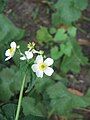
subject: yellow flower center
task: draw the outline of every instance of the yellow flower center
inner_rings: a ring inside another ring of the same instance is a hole
[[[14,54],[15,50],[14,48],[10,48],[9,50],[11,55]]]
[[[33,41],[32,43],[30,43],[26,46],[30,49],[31,49],[35,47],[35,43]]]
[[[40,63],[39,68],[42,72],[43,71],[47,68],[47,65],[44,63]]]

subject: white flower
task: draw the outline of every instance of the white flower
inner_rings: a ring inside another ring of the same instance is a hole
[[[28,60],[32,58],[33,57],[33,53],[29,51],[25,51],[25,54],[21,54],[24,56],[20,57],[21,60]]]
[[[32,70],[36,73],[37,77],[41,77],[42,79],[44,72],[47,76],[51,76],[53,74],[54,70],[50,67],[53,63],[54,62],[53,59],[49,58],[47,58],[44,62],[43,59],[42,55],[39,55],[36,57],[35,64],[33,64],[31,68],[32,68]]]
[[[17,46],[15,42],[11,42],[10,46],[11,48],[10,47],[7,51],[6,49],[5,55],[6,57],[5,61],[9,60],[10,59],[14,56],[16,50],[16,46]]]

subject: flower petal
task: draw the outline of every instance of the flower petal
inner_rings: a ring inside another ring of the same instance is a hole
[[[43,62],[48,66],[52,65],[54,61],[52,60],[54,59],[48,58]]]
[[[8,57],[4,60],[7,61],[12,58],[11,57],[11,56]]]
[[[43,75],[43,71],[37,71],[36,73],[37,77],[41,77],[42,79]]]
[[[33,53],[29,51],[25,51],[25,54],[27,59],[31,59],[33,57]]]
[[[31,67],[34,72],[37,72],[38,70],[38,65],[37,64],[33,64]]]
[[[36,72],[37,77],[41,77],[42,79],[43,75],[43,71],[40,71],[38,68],[38,64],[33,64],[31,67],[34,72]]]
[[[43,62],[43,58],[42,55],[38,55],[36,58],[35,63],[42,63]]]
[[[10,48],[15,48],[16,50],[16,44],[13,40],[13,42],[11,42],[10,46],[12,47]]]
[[[26,57],[24,56],[19,58],[21,59],[19,60],[26,60]]]
[[[34,49],[32,49],[32,52],[34,53],[38,53],[40,52]]]
[[[5,56],[11,56],[10,49],[8,49],[7,51],[6,49]]]
[[[47,67],[46,71],[45,69],[44,72],[47,76],[51,76],[52,75],[54,71],[51,67]]]

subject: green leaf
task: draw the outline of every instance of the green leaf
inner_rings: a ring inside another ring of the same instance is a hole
[[[89,106],[90,104],[89,100],[88,103],[86,99],[90,100],[90,98],[87,98],[83,96],[84,97],[77,96],[69,92],[65,86],[60,82],[57,83],[51,86],[47,89],[47,93],[49,96],[51,101],[50,104],[53,110],[54,110],[54,115],[55,113],[62,116],[70,116],[70,113],[71,115],[73,109],[83,107]]]
[[[40,103],[36,103],[35,99],[31,97],[32,98],[28,97],[24,97],[22,101],[23,112],[25,116],[32,114],[32,115],[37,116],[41,116],[42,117],[43,116],[42,109],[42,104]]]
[[[14,25],[5,15],[1,14],[0,15],[0,44],[3,43],[7,43],[13,41],[11,40],[17,41],[15,40],[20,40],[24,35],[25,31],[21,29],[20,29],[15,26]]]
[[[0,13],[2,13],[3,12],[5,7],[7,3],[7,0],[0,0]]]
[[[89,88],[85,96],[90,98],[90,88]]]
[[[56,46],[52,48],[51,49],[50,53],[51,51],[51,57],[55,60],[59,59],[63,54],[62,52],[61,54],[61,50],[60,52],[57,46]]]
[[[4,115],[0,114],[0,120],[7,120]]]
[[[45,27],[41,27],[37,32],[37,33],[36,37],[39,42],[47,42],[52,40],[52,36],[50,35],[47,28]]]
[[[0,62],[1,60],[3,64],[5,61],[5,56],[6,46],[1,43],[0,46],[0,51],[1,49],[0,54]]]
[[[71,39],[71,41],[73,48],[73,53],[76,57],[76,58],[78,61],[79,62],[83,65],[87,64],[88,62],[88,58],[84,56],[83,51],[82,53],[82,48],[80,47],[78,43],[75,39]]]
[[[60,67],[63,72],[67,73],[69,71],[73,71],[71,72],[78,73],[80,70],[80,63],[75,55],[73,54],[74,55],[69,56],[71,57],[65,56],[62,62]]]
[[[57,1],[54,5],[54,9],[55,9],[57,10],[53,13],[52,18],[52,23],[55,25],[59,25],[60,23],[71,24],[71,23],[76,21],[80,18],[82,13],[81,14],[82,10],[86,9],[87,5],[88,5],[88,1],[86,0],[78,0],[80,1],[76,0],[57,0]]]
[[[68,51],[70,46],[68,48],[68,44],[66,48],[64,46],[63,51],[66,49],[65,54],[66,54],[63,59],[60,67],[63,72],[67,73],[69,71],[73,71],[71,72],[78,73],[80,70],[80,65],[84,65],[87,64],[88,60],[87,57],[84,56],[81,50],[81,48],[78,44],[76,40],[70,37],[69,39],[68,39],[70,43],[72,46],[70,51]]]
[[[54,75],[53,73],[52,79],[54,79],[54,81],[58,81],[64,84],[64,85],[68,85],[68,79],[63,77],[58,74],[54,72]]]
[[[50,33],[53,34],[55,34],[57,30],[55,29],[57,28],[51,27],[50,29]]]
[[[74,27],[72,26],[70,27],[69,27],[67,31],[70,36],[75,37],[76,35],[76,31],[78,30]]]
[[[42,92],[43,93],[47,87],[53,84],[55,82],[51,80],[53,79],[51,79],[47,77],[42,77],[44,78],[37,78],[36,81],[35,87],[38,92]]]
[[[52,16],[52,23],[54,26],[58,26],[61,22],[62,24],[61,18],[59,14],[59,12],[55,12],[57,13],[53,13]]]
[[[4,68],[0,73],[0,100],[4,101],[8,101],[13,94],[10,89],[9,87],[13,79],[11,78],[13,77],[15,73],[13,69],[12,68],[8,69],[10,68]]]
[[[72,52],[73,47],[70,41],[66,42],[66,44],[61,44],[60,46],[62,56],[64,53],[65,55],[70,57],[70,56]]]
[[[54,38],[54,39],[56,42],[61,41],[65,41],[67,38],[67,34],[65,32],[67,31],[64,29],[58,29],[58,30]]]
[[[28,70],[27,69],[27,73],[26,70],[28,65],[26,63],[22,63],[20,69],[15,72],[13,78],[12,77],[13,80],[10,85],[10,88],[13,93],[18,93],[16,92],[20,91],[22,83],[23,78],[25,74],[27,74],[26,78],[25,87],[27,87],[27,83],[30,82],[30,74]]]
[[[11,104],[7,104],[2,107],[2,110],[4,114],[7,119],[8,120],[14,120],[15,119],[16,109],[16,105],[14,104],[9,103]],[[1,120],[1,119],[0,118],[0,120]]]
[[[87,8],[88,4],[88,0],[78,0],[80,1],[76,0],[74,2],[76,8],[81,10],[85,10]]]
[[[62,8],[61,13],[61,18],[65,23],[69,24],[73,22],[78,20],[81,16],[81,11],[80,11],[72,6],[69,6],[65,4],[66,5]]]
[[[12,66],[11,68],[4,68],[0,73],[0,100],[3,101],[8,101],[11,97],[12,95],[13,97],[14,93],[16,93],[20,90],[23,78],[23,77],[26,73],[27,65],[25,62],[24,64],[22,64],[20,69],[19,70],[15,67]],[[30,81],[30,74],[28,70],[27,74],[25,86],[26,87],[28,82]]]
[[[35,116],[29,115],[27,116],[23,119],[21,120],[49,120],[46,118]]]

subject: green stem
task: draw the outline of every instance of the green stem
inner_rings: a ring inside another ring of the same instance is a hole
[[[50,119],[50,118],[54,112],[56,110],[52,109],[48,114],[48,119]]]
[[[21,105],[23,95],[24,85],[25,85],[26,73],[23,79],[21,88],[19,98],[17,109],[16,114],[15,120],[18,120],[19,118],[20,111]]]

